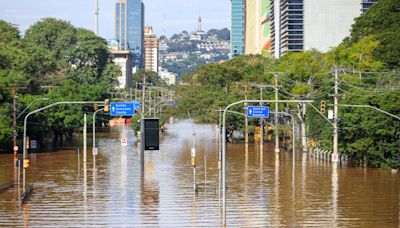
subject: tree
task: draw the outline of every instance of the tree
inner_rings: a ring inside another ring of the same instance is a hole
[[[383,62],[387,68],[400,68],[400,46],[398,42],[400,39],[400,1],[396,0],[379,0],[377,3],[370,7],[366,13],[355,20],[355,22],[352,26],[352,30],[350,36],[344,41],[351,44],[356,43],[365,37],[372,36],[380,45],[374,50],[374,59]]]
[[[132,84],[134,85],[137,83],[143,83],[143,78],[146,77],[146,83],[153,83],[153,86],[163,87],[167,87],[167,83],[159,77],[157,73],[152,71],[147,71],[143,69],[139,70],[139,71],[132,75]]]
[[[222,29],[210,29],[207,33],[208,36],[216,36],[219,40],[223,40],[228,41],[230,40],[230,30],[228,28],[224,28]]]
[[[278,78],[281,89],[282,96],[288,96],[289,98],[308,99],[320,98],[326,91],[323,85],[330,85],[327,73],[330,69],[330,66],[327,62],[325,55],[315,50],[296,53],[288,53],[280,59],[277,67],[277,71],[284,72],[284,75],[278,75]],[[307,116],[307,108],[306,104],[298,104],[298,117],[300,120],[301,126],[303,150],[307,151],[307,119],[310,120]]]
[[[79,83],[88,84],[102,83],[103,82],[109,83],[110,88],[115,87],[117,78],[111,79],[110,75],[115,76],[121,72],[115,67],[106,66],[110,63],[106,40],[97,36],[91,31],[80,28],[76,28],[68,22],[52,18],[45,18],[32,26],[27,30],[23,40],[24,44],[29,56],[29,66],[28,74],[33,75],[32,80],[37,84],[58,85],[62,81],[69,78]],[[102,72],[107,68],[107,74]]]
[[[25,81],[24,73],[24,69],[26,65],[26,55],[23,49],[18,29],[14,26],[4,21],[0,20],[0,91],[0,142],[6,142],[11,139],[12,127],[12,102],[11,87],[13,86],[20,85]]]

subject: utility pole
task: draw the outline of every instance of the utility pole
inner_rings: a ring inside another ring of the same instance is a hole
[[[277,126],[278,126],[278,116],[279,115],[275,114],[275,153],[279,153],[280,152],[279,145],[279,134]],[[278,98],[279,100],[278,93],[279,93],[278,86],[278,78],[277,74],[274,75],[275,83],[275,101],[276,99],[275,106],[275,113],[277,113],[279,112],[278,103]]]
[[[13,93],[13,145],[14,157],[14,161],[18,158],[17,157],[17,150],[18,152],[17,143],[17,134],[16,125],[17,127],[16,120],[17,120],[16,113],[16,89],[15,85],[12,89]],[[15,166],[16,166],[16,162],[14,162],[14,165]]]
[[[338,124],[339,120],[338,105],[338,98],[339,94],[338,89],[338,85],[339,81],[338,80],[339,74],[339,70],[337,66],[335,66],[335,83],[334,106],[334,117],[333,128],[334,126],[333,133],[334,134],[333,141],[333,155],[332,160],[335,166],[336,164],[337,166],[338,148]]]

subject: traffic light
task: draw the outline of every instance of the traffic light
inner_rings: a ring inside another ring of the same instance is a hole
[[[109,112],[110,99],[109,101],[109,99],[105,99],[104,110],[104,112]]]
[[[24,168],[28,168],[30,164],[30,163],[29,159],[24,159],[23,162],[23,166]]]
[[[94,111],[97,111],[98,109],[98,104],[94,104]]]
[[[321,100],[320,111],[321,113],[325,113],[326,109],[326,102],[324,99],[322,102]]]

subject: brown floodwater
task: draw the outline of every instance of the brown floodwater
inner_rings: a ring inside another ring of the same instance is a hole
[[[0,193],[0,226],[11,227],[187,227],[218,227],[221,223],[218,192],[218,151],[216,141],[216,131],[213,125],[195,124],[197,161],[195,181],[198,187],[198,193],[194,191],[193,168],[190,163],[192,140],[192,122],[182,121],[165,127],[169,130],[162,135],[160,151],[145,151],[145,173],[141,174],[139,155],[133,131],[128,127],[115,128],[108,134],[103,134],[97,138],[99,153],[94,164],[92,156],[88,151],[88,163],[84,165],[82,151],[79,155],[75,150],[66,150],[49,153],[30,154],[31,163],[27,171],[27,183],[35,185],[33,193],[27,202],[20,207],[18,203],[18,187]],[[320,161],[298,153],[293,161],[291,152],[281,152],[280,158],[276,161],[273,145],[265,144],[263,156],[261,161],[258,145],[250,144],[246,153],[245,144],[227,144],[227,227],[400,227],[400,174],[387,170],[341,167],[334,169],[328,162]],[[13,180],[14,176],[12,155],[0,155],[0,185]],[[128,137],[128,146],[122,146],[119,139],[123,136]]]

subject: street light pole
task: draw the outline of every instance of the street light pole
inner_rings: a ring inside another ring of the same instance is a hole
[[[63,104],[104,104],[104,101],[69,101],[65,102],[57,102],[38,109],[30,112],[26,115],[24,119],[23,142],[23,160],[27,159],[26,141],[27,121],[29,116],[31,115],[39,112],[52,107]],[[23,172],[23,190],[25,191],[25,182],[26,177],[25,176],[26,170],[24,167]]]
[[[104,108],[103,108],[96,110],[93,114],[93,124],[92,128],[93,136],[92,144],[93,144],[92,148],[93,154],[93,159],[95,165],[96,159],[97,150],[96,145],[96,130],[95,126],[96,120],[96,114],[99,112],[104,110]]]
[[[49,100],[49,98],[40,98],[33,100],[17,117],[15,118],[18,119],[19,119],[32,104],[38,101],[45,100]]]
[[[31,105],[37,101],[43,100],[47,100],[50,98],[41,98],[33,100],[17,117],[16,114],[16,97],[17,99],[16,92],[16,87],[13,87],[12,92],[13,90],[13,142],[14,160],[18,159],[17,158],[17,151],[18,153],[17,144],[17,129],[16,131],[17,124],[16,122],[22,115]],[[16,162],[14,162],[14,166],[16,166]]]
[[[16,113],[16,87],[13,87],[12,92],[13,90],[13,142],[14,160],[14,167],[16,166],[17,152],[18,151],[17,144],[17,134],[16,125],[17,127],[16,120],[17,120]]]
[[[222,184],[223,188],[222,195],[223,199],[222,204],[223,208],[222,219],[223,226],[226,227],[226,142],[226,133],[225,135],[226,129],[226,114],[228,111],[228,109],[236,105],[244,103],[270,103],[274,102],[279,103],[311,103],[314,101],[312,100],[242,100],[229,104],[224,110],[223,117],[223,121],[222,138],[223,136],[222,145]]]

